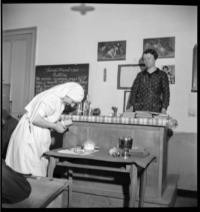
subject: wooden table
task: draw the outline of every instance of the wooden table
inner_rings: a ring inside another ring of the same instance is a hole
[[[90,140],[94,141],[96,145],[104,149],[108,149],[114,146],[118,146],[119,137],[127,136],[131,136],[133,139],[133,147],[145,148],[147,150],[153,155],[157,157],[148,169],[147,176],[147,185],[151,190],[151,198],[162,198],[167,186],[167,178],[168,148],[169,139],[168,132],[168,128],[165,126],[156,125],[157,123],[156,121],[154,125],[150,125],[140,124],[139,119],[134,119],[135,124],[129,124],[129,120],[127,117],[127,123],[113,123],[110,119],[110,123],[106,122],[97,122],[77,121],[73,121],[73,125],[69,127],[69,130],[64,134],[63,138],[57,140],[56,143],[60,145],[55,146],[55,148],[61,148],[59,147],[68,148],[77,145],[83,145],[84,141]],[[88,118],[84,116],[80,118]],[[155,120],[151,120],[153,124]]]
[[[150,154],[145,157],[140,157],[132,155],[132,156],[126,159],[122,157],[111,157],[105,149],[98,149],[100,150],[89,155],[84,155],[70,154],[62,153],[58,152],[64,148],[58,148],[45,153],[45,156],[49,157],[50,162],[48,169],[48,177],[53,177],[53,173],[56,166],[63,166],[68,168],[69,180],[71,181],[73,178],[73,168],[90,169],[101,170],[111,172],[129,173],[130,178],[129,193],[130,197],[129,202],[129,207],[136,207],[136,202],[137,188],[139,185],[139,200],[138,207],[143,207],[145,188],[145,182],[146,172],[149,164],[156,158]],[[97,164],[96,166],[97,162],[102,162],[102,165]],[[96,164],[93,162],[96,161]]]

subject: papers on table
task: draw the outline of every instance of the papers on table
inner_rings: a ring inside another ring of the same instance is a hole
[[[135,113],[133,112],[129,112],[127,111],[123,113],[122,116],[122,117],[135,118]]]
[[[87,149],[87,151],[83,149],[78,151],[76,151],[76,147],[69,149],[63,149],[58,151],[59,153],[66,154],[81,155],[89,155],[100,150],[97,149],[88,151]]]
[[[152,113],[151,113],[148,111],[136,111],[135,113],[135,117],[138,118],[152,118],[153,117]]]
[[[135,113],[135,117],[138,118],[155,118],[168,119],[169,117],[169,115],[167,114],[160,113],[148,111],[136,111]]]

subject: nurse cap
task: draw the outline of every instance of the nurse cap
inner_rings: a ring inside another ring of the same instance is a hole
[[[77,84],[74,84],[67,93],[67,96],[71,98],[74,102],[78,102],[77,103],[82,101],[84,97],[84,91],[81,85]]]

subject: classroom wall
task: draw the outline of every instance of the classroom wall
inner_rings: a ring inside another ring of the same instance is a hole
[[[186,138],[192,142],[183,141],[191,147],[190,151],[193,156],[196,150],[197,120],[197,93],[191,93],[192,75],[192,58],[193,48],[197,41],[197,6],[167,5],[147,5],[125,4],[89,4],[95,7],[95,11],[89,12],[84,16],[69,9],[76,4],[5,4],[2,11],[3,15],[2,22],[3,30],[30,27],[37,27],[36,65],[65,64],[89,63],[89,97],[92,103],[92,107],[99,107],[103,115],[107,115],[111,113],[111,107],[114,106],[118,107],[118,113],[122,113],[123,109],[124,90],[117,90],[117,73],[119,64],[137,64],[143,50],[143,38],[150,38],[175,36],[175,58],[157,60],[157,66],[175,64],[175,84],[170,85],[170,105],[167,112],[178,121],[178,126],[174,131],[179,134],[184,133],[195,134]],[[97,60],[97,44],[101,41],[114,41],[116,40],[126,40],[127,44],[126,55],[126,60],[99,62]],[[170,154],[175,155],[179,153],[179,141],[171,141]],[[105,67],[107,70],[107,80],[103,82],[103,71]],[[180,163],[188,162],[188,157],[180,159]],[[171,173],[177,168],[170,162]],[[196,159],[195,157],[195,162],[189,159],[190,163],[194,166]],[[196,177],[196,173],[193,168],[192,174]],[[185,145],[183,152],[188,150]]]

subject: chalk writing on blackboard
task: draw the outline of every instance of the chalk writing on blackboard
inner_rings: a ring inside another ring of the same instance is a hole
[[[35,95],[39,93],[56,85],[68,82],[74,81],[80,83],[83,87],[85,91],[85,95],[87,95],[88,91],[89,70],[89,64],[66,64],[64,65],[44,65],[36,66],[35,85]]]

